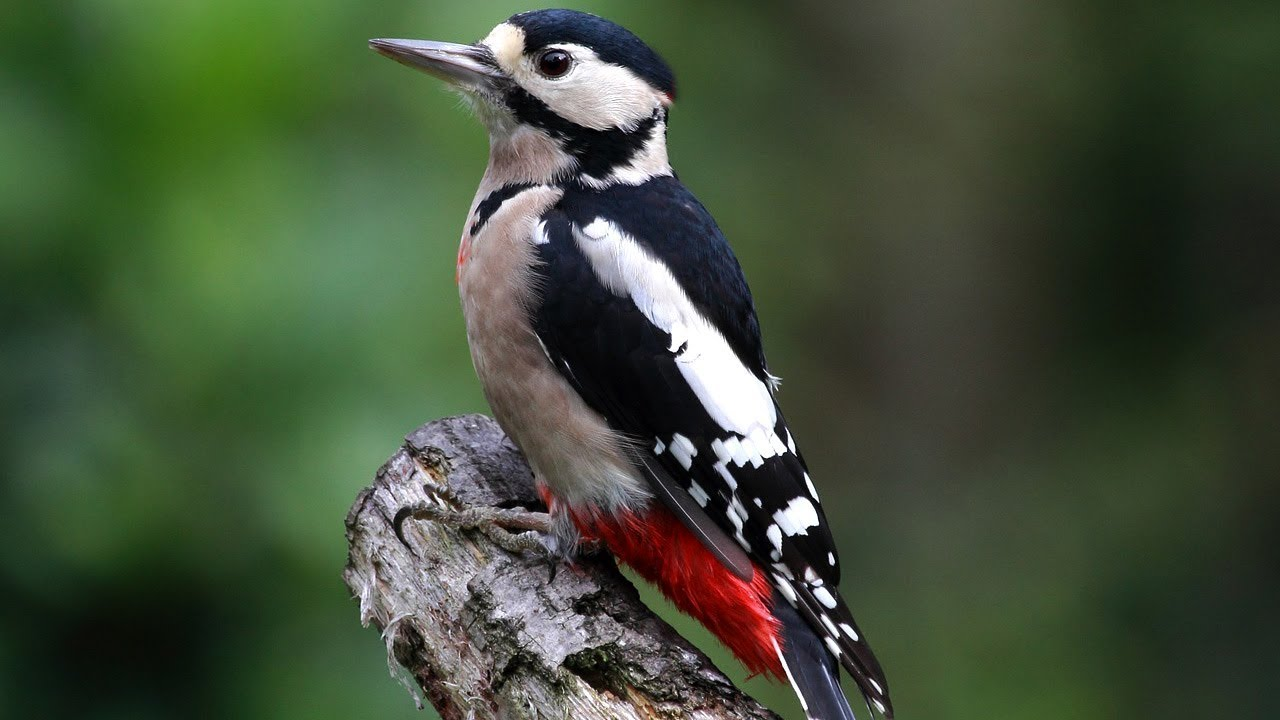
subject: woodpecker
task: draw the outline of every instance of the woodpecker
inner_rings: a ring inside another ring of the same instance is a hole
[[[489,132],[491,155],[462,232],[456,276],[474,366],[497,421],[527,457],[551,516],[549,544],[565,559],[582,539],[602,543],[623,563],[657,586],[675,605],[707,626],[750,670],[790,682],[810,720],[843,720],[855,717],[838,683],[841,665],[853,678],[871,715],[893,716],[885,675],[839,592],[840,561],[814,484],[775,398],[779,380],[768,371],[752,296],[737,260],[713,218],[671,170],[666,146],[668,115],[676,94],[674,75],[665,61],[629,30],[597,16],[571,10],[539,10],[513,15],[475,44],[389,39],[370,40],[374,51],[446,81],[466,99]]]

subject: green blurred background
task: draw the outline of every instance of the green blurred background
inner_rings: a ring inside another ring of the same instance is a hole
[[[1273,1],[1136,3],[1001,0],[759,3],[653,1],[582,5],[631,27],[668,58],[680,79],[670,138],[674,166],[721,222],[753,283],[773,368],[786,379],[782,398],[835,522],[850,597],[888,672],[901,718],[1280,718],[1273,687],[1280,670],[1280,414],[1280,12]],[[437,82],[373,55],[364,40],[382,35],[473,41],[524,3],[326,0],[18,0],[0,25],[0,538],[0,715],[15,717],[424,718],[387,672],[382,646],[342,584],[345,510],[406,432],[434,417],[486,409],[470,367],[453,284],[455,244],[487,151],[484,134]],[[757,681],[751,691],[796,718],[788,693]],[[736,678],[743,674],[713,643],[704,643]]]

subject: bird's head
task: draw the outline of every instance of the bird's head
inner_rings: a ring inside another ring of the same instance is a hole
[[[484,39],[470,45],[431,41],[388,39],[370,40],[370,47],[387,57],[445,80],[467,97],[491,134],[491,163],[515,164],[512,174],[531,181],[561,180],[573,177],[592,185],[631,182],[670,172],[666,156],[665,135],[667,112],[675,93],[673,73],[661,57],[631,32],[603,18],[572,10],[539,10],[517,14],[494,28]]]

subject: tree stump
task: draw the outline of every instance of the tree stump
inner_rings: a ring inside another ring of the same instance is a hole
[[[635,589],[605,553],[584,555],[552,574],[552,565],[540,553],[508,549],[502,531],[475,520],[477,508],[545,510],[535,491],[531,472],[517,449],[491,419],[477,414],[431,422],[409,435],[401,449],[378,471],[373,485],[360,492],[346,519],[349,556],[343,579],[359,600],[361,622],[381,629],[393,672],[406,671],[445,720],[498,718],[615,719],[683,718],[738,720],[777,720],[777,716],[737,689],[709,660],[642,604]],[[411,506],[439,508],[436,520],[405,520],[402,542],[392,525],[398,511]]]

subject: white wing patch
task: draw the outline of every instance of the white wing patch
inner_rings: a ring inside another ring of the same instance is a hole
[[[819,520],[816,507],[808,498],[796,497],[785,508],[774,513],[773,520],[787,537],[806,534],[809,528],[819,525]]]
[[[683,377],[699,399],[709,416],[724,430],[752,439],[751,448],[726,447],[739,467],[749,461],[755,467],[787,445],[776,436],[777,413],[769,388],[741,362],[721,332],[696,309],[667,266],[652,256],[635,240],[606,219],[598,217],[574,233],[575,239],[602,284],[620,296],[629,297],[650,322],[671,336],[671,350],[677,353],[677,364]]]

